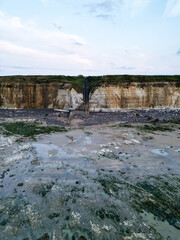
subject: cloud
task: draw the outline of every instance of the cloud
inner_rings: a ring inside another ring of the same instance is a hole
[[[19,66],[0,66],[0,68],[8,68],[12,69],[10,68],[15,69],[24,69],[22,70],[27,69],[33,69],[31,67]]]
[[[72,44],[79,46],[83,46],[83,43],[81,42],[77,42],[77,41]]]
[[[88,69],[92,67],[92,60],[88,57],[90,54],[90,50],[87,48],[86,43],[83,38],[77,35],[66,33],[58,30],[58,27],[54,30],[42,29],[35,25],[29,25],[28,23],[22,22],[20,18],[8,16],[0,11],[0,30],[1,34],[0,47],[0,52],[1,62],[3,62],[3,65],[12,66],[24,67],[28,66],[33,68],[64,69],[72,69],[75,71],[81,71],[84,69]]]
[[[127,66],[123,66],[119,67],[116,67],[116,69],[125,70],[132,70],[137,69],[135,67]]]
[[[46,67],[47,68],[41,67],[34,67],[20,66],[16,66],[10,65],[8,66],[0,66],[1,69],[8,69],[23,70],[28,70],[39,69],[44,70],[48,68]],[[54,70],[58,70],[61,68],[49,68]]]
[[[30,48],[20,46],[12,43],[8,41],[0,40],[0,53],[2,53],[10,55],[17,55],[24,56],[29,55],[27,56],[33,55],[37,55],[38,51]]]
[[[49,63],[53,65],[60,65],[61,63],[76,64],[82,63],[80,64],[85,64],[89,65],[90,63],[90,61],[89,60],[78,55],[78,53],[68,54],[61,54],[48,51],[34,49],[29,47],[25,47],[12,43],[8,41],[0,41],[0,53],[2,54],[6,54],[13,57],[16,56],[16,57],[20,57],[22,58],[21,60],[29,62],[29,60],[33,61],[35,61],[31,63]]]
[[[89,9],[89,13],[93,14],[94,16],[95,17],[104,20],[111,20],[111,22],[114,18],[114,10],[116,9],[116,5],[120,3],[123,0],[107,0],[102,2],[96,3],[84,4],[85,7]]]
[[[166,6],[164,13],[164,16],[167,17],[175,17],[179,15],[180,15],[180,0],[168,0]]]
[[[109,0],[99,3],[95,3],[85,4],[84,6],[88,8],[90,13],[96,13],[100,11],[106,12],[110,12],[114,9],[115,1],[110,1]]]
[[[31,67],[27,67],[19,66],[10,66],[10,68],[19,69],[33,69]]]
[[[85,4],[84,6],[88,8],[90,13],[97,17],[99,17],[105,20],[114,18],[115,16],[115,12],[125,11],[129,12],[131,16],[135,16],[149,5],[153,0],[108,0],[106,1],[105,1],[97,3]]]
[[[113,1],[104,1],[104,2],[97,4],[96,8],[99,9],[103,10],[108,12],[113,10],[114,9],[114,5],[115,5]]]
[[[55,28],[59,30],[62,30],[63,28],[63,26],[59,24],[53,22],[53,23],[50,24]]]
[[[100,18],[104,20],[113,20],[114,16],[110,14],[99,14],[95,16],[98,18]]]
[[[180,47],[179,50],[175,53],[178,55],[180,55]]]

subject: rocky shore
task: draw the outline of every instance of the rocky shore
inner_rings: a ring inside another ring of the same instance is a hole
[[[135,123],[147,123],[173,121],[180,119],[180,109],[172,109],[166,108],[168,109],[153,109],[141,110],[137,109],[133,110],[128,110],[122,109],[121,111],[113,112],[90,112],[89,115],[85,115],[84,111],[72,111],[70,119],[72,124],[87,126],[90,125],[95,125],[114,122]],[[63,126],[69,124],[69,111],[63,111],[47,109],[0,109],[0,118],[14,118],[14,119],[18,118],[34,119],[38,121],[42,121],[48,124],[53,124]]]
[[[86,117],[83,112],[74,112],[69,118],[69,113],[55,110],[8,110],[0,109],[0,239],[9,240],[145,240],[179,240],[180,230],[180,138],[180,109],[123,110],[118,112],[107,112],[91,113]]]

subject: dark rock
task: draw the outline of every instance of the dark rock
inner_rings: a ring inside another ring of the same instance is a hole
[[[50,214],[48,217],[49,219],[53,219],[54,218],[59,217],[60,214],[58,213],[52,213],[54,214]]]
[[[39,194],[43,197],[45,196],[47,192],[45,191],[43,191]]]
[[[40,165],[39,160],[40,159],[36,158],[35,159],[31,161],[32,166],[33,165],[38,165],[36,166]]]
[[[22,183],[18,183],[17,186],[20,186],[18,187],[25,185]]]
[[[72,240],[76,240],[78,238],[79,234],[78,232],[75,232],[72,237]]]
[[[46,187],[49,191],[52,187],[52,185],[46,185]]]
[[[8,177],[14,177],[16,175],[12,174]]]
[[[120,222],[120,217],[117,215],[115,218],[117,222]]]
[[[52,185],[48,184],[49,185],[45,185],[35,186],[33,190],[34,191],[39,194],[39,195],[43,197],[46,196],[47,193],[50,192],[50,191],[52,187]]]
[[[103,219],[104,219],[105,216],[104,215],[102,211],[100,209],[99,213],[98,213],[100,218]]]
[[[36,240],[50,240],[50,238],[48,234],[46,233],[41,237]]]
[[[154,118],[156,119],[152,118],[147,122],[158,122],[160,120],[158,118]]]
[[[153,118],[150,116],[146,115],[145,118],[146,116],[147,120],[151,120]]]
[[[79,239],[80,240],[87,240],[84,236],[80,236]]]
[[[4,220],[1,222],[0,223],[1,226],[4,226],[8,223]]]
[[[3,172],[0,177],[2,180],[4,178],[6,173],[11,170],[8,169],[4,171]]]

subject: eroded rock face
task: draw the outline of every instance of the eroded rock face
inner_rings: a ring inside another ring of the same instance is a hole
[[[180,87],[178,87],[176,82],[156,82],[119,82],[117,85],[105,83],[101,87],[96,88],[94,92],[90,94],[90,103],[89,101],[90,110],[97,111],[101,109],[107,109],[116,110],[124,108],[128,109],[141,108],[162,108],[166,107],[171,108],[180,108]],[[83,105],[83,94],[76,91],[70,83],[55,82],[45,83],[40,83],[26,82],[22,83],[14,82],[2,82],[0,88],[0,108],[40,108],[63,109],[70,109],[68,108],[76,109]]]
[[[75,109],[81,105],[83,97],[81,93],[77,93],[72,87],[71,84],[64,84],[55,82],[57,83],[1,83],[0,94],[0,107],[3,108],[49,108],[60,109],[73,108]]]
[[[176,87],[176,83],[160,82],[140,83],[135,82],[131,83],[123,83],[116,85],[109,85],[105,84],[95,90],[93,94],[90,97],[90,109],[96,111],[103,109],[117,109],[124,108],[128,109],[139,108],[161,108],[165,107],[176,108],[180,108],[180,88]]]

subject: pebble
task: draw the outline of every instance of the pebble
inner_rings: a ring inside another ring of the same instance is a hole
[[[4,221],[0,222],[1,227],[2,226],[5,226],[6,225],[6,221],[2,220]]]
[[[20,186],[18,187],[25,185],[22,183],[18,183],[17,186]]]

